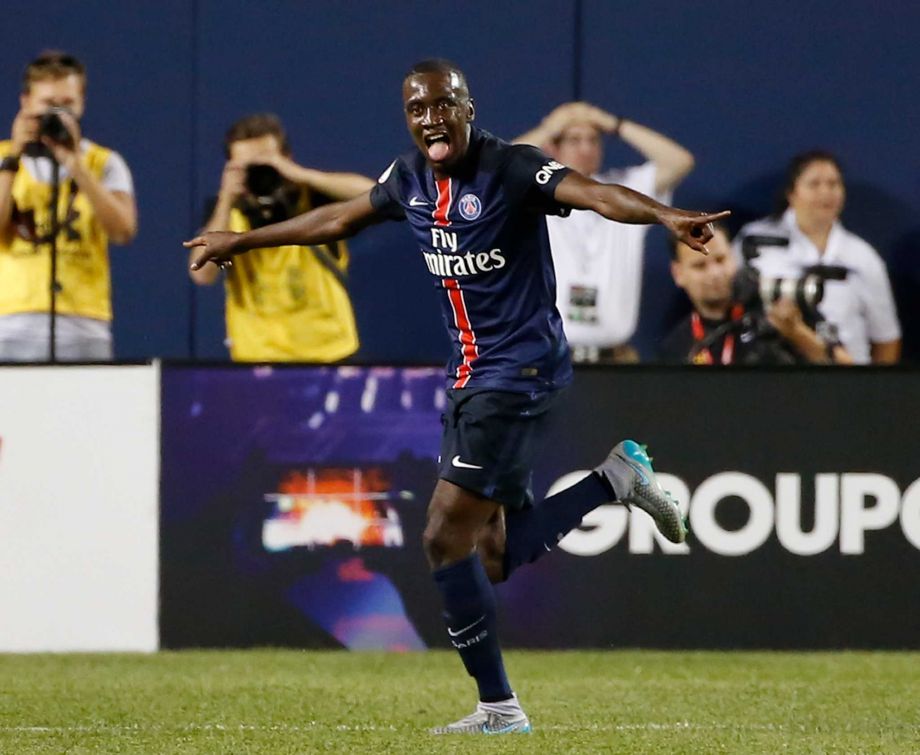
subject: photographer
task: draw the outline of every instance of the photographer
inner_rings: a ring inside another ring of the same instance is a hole
[[[345,284],[349,258],[345,242],[318,246],[291,246],[253,251],[226,269],[226,319],[227,341],[233,361],[300,361],[335,362],[353,354],[359,345],[352,307]],[[296,216],[329,201],[349,199],[369,190],[374,185],[371,179],[352,173],[328,173],[300,166],[291,159],[286,135],[280,120],[273,114],[257,114],[244,117],[230,127],[225,138],[226,161],[218,195],[204,231],[245,231]],[[212,285],[221,273],[215,265],[209,265],[189,273],[198,285]]]
[[[710,254],[703,256],[681,243],[672,248],[671,272],[676,284],[687,293],[693,308],[692,312],[674,328],[661,344],[660,355],[663,361],[700,364],[744,364],[851,363],[849,355],[829,334],[822,337],[816,329],[821,316],[809,313],[809,322],[795,302],[785,297],[764,305],[759,302],[752,270],[740,271],[724,230],[717,227],[713,238],[707,245]]]
[[[827,281],[819,312],[839,331],[840,340],[857,363],[889,364],[899,361],[901,346],[901,332],[892,291],[884,261],[871,245],[845,228],[840,221],[846,194],[842,168],[835,155],[822,151],[812,151],[795,156],[789,164],[778,214],[745,225],[734,240],[739,251],[748,237],[774,238],[773,244],[761,244],[753,264],[764,276],[797,278],[816,268],[835,268],[843,273]]]
[[[130,172],[119,154],[82,137],[80,121],[85,109],[86,76],[83,64],[71,55],[49,51],[28,64],[23,76],[19,111],[13,122],[11,139],[0,143],[0,361],[42,361],[51,356],[49,315],[52,311],[51,276],[55,269],[54,325],[55,331],[54,358],[71,361],[99,361],[112,359],[112,314],[108,241],[125,245],[137,234],[137,215]],[[50,211],[56,194],[56,214]]]

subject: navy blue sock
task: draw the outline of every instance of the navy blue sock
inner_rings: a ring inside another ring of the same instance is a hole
[[[434,580],[441,593],[445,610],[444,615],[452,645],[457,649],[467,671],[477,682],[480,700],[484,702],[496,702],[510,698],[512,693],[505,671],[497,636],[497,620],[495,594],[478,556],[474,553],[463,560],[433,571]]]
[[[553,549],[562,537],[577,526],[586,514],[603,504],[612,502],[615,498],[610,487],[593,471],[577,484],[546,499],[530,508],[518,511],[507,511],[505,516],[506,532],[504,563],[504,573],[505,579],[519,566],[536,560],[545,553]]]

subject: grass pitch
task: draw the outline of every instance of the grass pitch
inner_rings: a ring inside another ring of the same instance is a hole
[[[0,753],[266,753],[543,752],[675,753],[680,752],[920,752],[920,653],[697,653],[629,651],[592,652],[508,652],[506,665],[534,727],[533,735],[432,737],[426,730],[469,713],[475,704],[474,686],[453,654],[436,652],[402,655],[261,650],[257,651],[166,652],[155,655],[0,656]]]

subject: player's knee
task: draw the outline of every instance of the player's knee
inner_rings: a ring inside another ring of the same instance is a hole
[[[433,569],[443,567],[467,557],[473,549],[472,537],[465,536],[463,532],[447,526],[442,522],[431,520],[423,533],[423,548],[430,565]]]

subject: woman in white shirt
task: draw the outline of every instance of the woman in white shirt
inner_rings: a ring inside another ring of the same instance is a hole
[[[814,151],[794,157],[789,166],[784,192],[786,205],[779,214],[745,225],[735,238],[735,250],[740,251],[744,238],[751,236],[761,237],[757,246],[759,254],[752,262],[764,276],[799,277],[816,265],[840,266],[848,270],[845,280],[827,280],[819,311],[836,330],[839,340],[856,363],[896,363],[900,357],[901,334],[890,283],[884,262],[872,246],[843,227],[839,220],[845,202],[845,189],[842,169],[836,157],[828,152]]]

